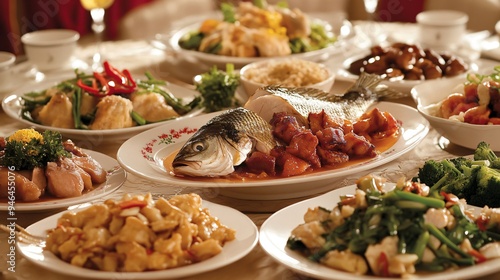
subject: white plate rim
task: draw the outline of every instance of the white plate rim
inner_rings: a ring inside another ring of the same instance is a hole
[[[221,253],[211,258],[201,262],[181,267],[156,271],[123,273],[117,272],[107,272],[77,267],[63,261],[50,252],[44,251],[41,247],[31,244],[31,245],[18,242],[16,244],[19,251],[27,260],[41,267],[60,274],[76,277],[80,277],[84,275],[89,278],[98,279],[176,279],[180,277],[186,277],[217,269],[228,265],[241,259],[251,252],[258,242],[258,231],[257,227],[249,217],[235,209],[222,205],[203,200],[201,205],[208,209],[212,215],[218,218],[224,225],[236,230],[236,239],[226,243]],[[65,211],[60,213],[52,215],[29,226],[25,229],[30,233],[40,236],[45,236],[45,231],[57,225],[57,220]]]
[[[98,137],[104,140],[108,137],[114,137],[125,138],[129,136],[163,124],[170,121],[180,120],[202,114],[203,112],[203,108],[196,108],[190,112],[175,119],[165,121],[127,128],[100,130],[71,129],[54,127],[38,124],[24,119],[20,116],[21,108],[19,101],[24,94],[30,92],[43,90],[62,81],[76,77],[65,74],[47,79],[40,82],[33,82],[15,90],[3,98],[2,103],[2,107],[4,111],[8,116],[17,121],[40,130],[52,130],[60,132],[61,134],[72,138],[93,137]],[[174,95],[179,98],[189,98],[200,94],[199,93],[186,87],[167,82],[167,86]]]
[[[276,212],[266,219],[260,228],[259,233],[259,243],[265,252],[275,260],[294,271],[307,276],[322,279],[362,280],[366,279],[389,280],[396,278],[389,278],[364,275],[358,275],[338,270],[310,261],[299,253],[286,248],[286,242],[292,230],[298,225],[303,223],[303,216],[306,212],[308,208],[312,208],[318,206],[322,206],[328,209],[332,209],[339,200],[339,196],[354,193],[357,185],[350,185],[329,192],[316,197],[301,201],[286,207]],[[493,273],[500,270],[500,259],[493,259],[483,263],[453,271],[422,275],[412,275],[411,279],[433,280],[450,279],[470,279]]]
[[[374,105],[383,111],[398,111],[397,118],[403,121],[403,134],[393,147],[384,152],[376,158],[364,162],[359,165],[338,169],[334,171],[325,171],[307,175],[302,175],[285,178],[238,183],[232,182],[218,182],[212,183],[204,181],[191,181],[177,178],[169,174],[161,166],[156,155],[163,150],[154,148],[164,144],[160,138],[172,131],[194,132],[193,128],[181,127],[188,122],[193,123],[203,120],[203,124],[219,112],[196,117],[189,120],[164,125],[147,131],[137,135],[124,142],[120,147],[117,153],[117,160],[126,170],[140,177],[162,183],[179,186],[203,188],[233,188],[233,190],[240,188],[265,186],[269,188],[276,186],[281,186],[292,183],[306,182],[310,183],[314,180],[330,179],[344,176],[376,167],[388,162],[408,152],[416,146],[427,134],[429,130],[429,123],[417,110],[406,105],[389,102],[380,102]],[[190,136],[181,133],[178,138],[169,135],[169,141],[183,141],[175,144],[179,147]],[[403,137],[406,131],[408,138]],[[413,127],[408,127],[410,122]],[[139,151],[138,147],[143,147]]]
[[[83,196],[68,198],[52,198],[47,201],[35,202],[14,202],[15,211],[35,211],[57,209],[63,208],[82,203],[88,202],[107,195],[119,189],[125,182],[127,178],[127,173],[118,163],[115,159],[104,154],[90,150],[81,149],[86,153],[101,164],[101,165],[108,173],[106,182],[102,183],[93,190],[82,195]],[[9,207],[8,203],[0,203],[0,211],[8,211]]]

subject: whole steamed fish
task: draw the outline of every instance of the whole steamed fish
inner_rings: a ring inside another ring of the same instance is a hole
[[[255,150],[268,154],[278,144],[273,136],[271,130],[271,125],[254,112],[241,107],[235,109],[229,110],[213,118],[199,129],[183,146],[174,159],[172,164],[174,173],[178,175],[215,177],[226,175],[234,172],[234,166],[237,166],[244,162],[249,154]]]
[[[387,88],[378,89],[379,83],[383,80],[380,76],[366,73],[362,73],[360,77],[350,89],[344,95],[333,95],[317,89],[309,88],[292,88],[277,86],[267,86],[259,89],[249,98],[244,107],[255,112],[264,119],[269,122],[272,118],[274,113],[281,112],[285,112],[296,117],[297,121],[302,125],[308,127],[308,119],[309,113],[318,113],[323,110],[336,122],[342,124],[345,119],[353,121],[357,119],[373,104],[378,100],[382,93],[387,94]]]
[[[347,119],[353,121],[360,117],[378,98],[380,94],[377,87],[382,79],[377,75],[363,73],[351,89],[341,96],[333,96],[319,90],[307,88],[290,88],[275,86],[269,86],[257,91],[248,101],[243,108],[239,108],[227,111],[215,117],[197,131],[180,150],[173,161],[173,172],[178,175],[213,177],[223,176],[234,172],[234,166],[240,165],[255,150],[267,153],[278,144],[273,136],[270,121],[274,113],[281,112],[287,112],[296,117],[298,122],[307,127],[309,113],[325,111],[335,121],[341,124]]]

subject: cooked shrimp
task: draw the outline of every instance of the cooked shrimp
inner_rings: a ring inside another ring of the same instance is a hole
[[[465,112],[464,117],[464,122],[472,124],[488,124],[491,111],[487,106],[483,105],[481,106],[477,106],[469,109]]]
[[[448,119],[451,115],[456,115],[455,111],[456,107],[460,104],[465,103],[465,96],[459,93],[455,93],[450,95],[442,102],[440,109],[441,117]]]

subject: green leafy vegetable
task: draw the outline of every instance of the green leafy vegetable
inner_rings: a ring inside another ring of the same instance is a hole
[[[253,4],[257,7],[262,9],[266,8],[267,4],[267,1],[265,0],[253,0]]]
[[[223,16],[223,21],[231,23],[235,23],[236,22],[236,18],[235,14],[234,7],[232,4],[228,3],[222,3],[221,5],[221,9]]]
[[[37,133],[39,132],[33,133],[34,130],[27,129],[18,131],[18,135],[8,137],[6,143],[4,150],[5,154],[0,159],[0,165],[5,166],[14,166],[16,170],[23,170],[46,166],[48,162],[55,162],[60,157],[71,157],[71,154],[65,150],[62,144],[62,137],[59,132],[47,130],[43,132],[43,137],[35,137],[41,134]],[[20,140],[21,136],[25,138],[24,140]]]
[[[236,90],[239,84],[239,74],[234,71],[234,64],[227,64],[225,72],[214,66],[209,72],[201,74],[201,78],[200,82],[196,84],[196,90],[200,92],[203,99],[202,104],[207,112],[212,112],[233,107],[239,105],[235,95]]]
[[[165,98],[166,103],[172,107],[175,111],[181,115],[183,115],[189,112],[199,105],[201,98],[200,96],[196,97],[188,104],[184,104],[181,99],[177,98],[169,91],[165,88],[160,86],[166,86],[168,82],[156,79],[148,72],[145,73],[147,80],[142,80],[138,81],[137,86],[143,90],[138,92],[138,94],[151,92],[159,94]],[[139,114],[135,113],[135,118]]]
[[[194,50],[198,50],[202,40],[204,38],[204,34],[201,32],[197,31],[193,31],[188,33],[179,40],[179,44],[183,49]]]

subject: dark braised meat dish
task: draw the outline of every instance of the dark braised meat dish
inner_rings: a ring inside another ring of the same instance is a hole
[[[377,74],[391,81],[398,80],[425,80],[456,76],[465,73],[469,67],[461,58],[455,55],[443,53],[439,53],[430,49],[424,49],[416,45],[403,43],[395,43],[388,47],[383,47],[379,45],[371,47],[369,54],[362,58],[352,62],[348,68],[348,71],[353,74],[358,75],[362,72]]]

